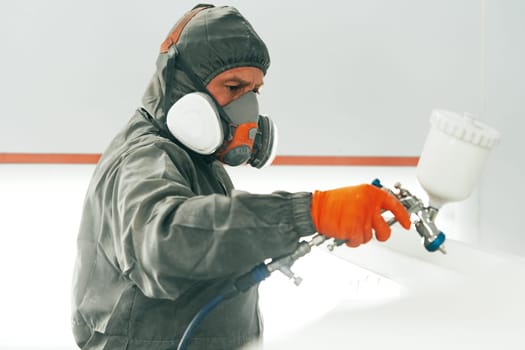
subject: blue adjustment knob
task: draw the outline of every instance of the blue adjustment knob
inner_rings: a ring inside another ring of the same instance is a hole
[[[383,186],[378,178],[377,178],[373,180],[371,184],[374,186],[379,187],[377,188],[382,188]]]
[[[442,232],[440,232],[434,240],[430,242],[425,242],[425,246],[426,250],[430,252],[434,252],[439,249],[444,242],[446,238],[445,234]]]

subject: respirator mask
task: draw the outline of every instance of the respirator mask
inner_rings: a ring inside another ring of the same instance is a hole
[[[202,91],[190,93],[182,97],[173,104],[168,111],[166,119],[166,124],[171,134],[186,147],[199,154],[206,155],[212,155],[225,164],[232,166],[236,166],[247,163],[256,168],[261,168],[271,163],[275,157],[277,138],[276,126],[269,117],[260,115],[256,93],[251,91],[245,94],[223,107],[220,106],[206,89],[201,82],[186,65],[182,64],[183,70]]]

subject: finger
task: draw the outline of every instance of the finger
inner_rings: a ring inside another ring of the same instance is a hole
[[[383,204],[383,208],[392,212],[397,220],[401,225],[404,229],[409,229],[411,225],[410,215],[404,206],[392,195],[388,195],[385,199]]]
[[[388,225],[380,213],[377,213],[373,218],[373,225],[375,232],[376,239],[379,241],[384,241],[388,240],[391,234],[391,229],[389,225]]]
[[[372,228],[373,225],[372,222],[370,222],[365,225],[365,226],[363,234],[363,241],[361,242],[365,243],[369,242],[373,237],[373,233]]]
[[[347,242],[346,244],[350,247],[357,247],[363,243],[363,239],[361,234],[355,232],[351,234],[346,234],[346,237],[349,237]]]
[[[357,243],[356,243],[352,240],[348,240],[346,243],[347,246],[354,248],[358,247],[361,244]]]

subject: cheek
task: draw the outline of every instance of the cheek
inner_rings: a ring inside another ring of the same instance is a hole
[[[229,89],[225,88],[221,88],[214,86],[208,86],[207,88],[210,93],[221,106],[224,106],[231,102],[234,98],[233,94],[232,93]]]
[[[233,98],[230,96],[223,94],[224,95],[218,94],[220,95],[214,95],[215,98],[221,107],[223,107],[233,101]]]

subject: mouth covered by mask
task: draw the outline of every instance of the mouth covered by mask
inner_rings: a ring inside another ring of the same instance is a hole
[[[235,166],[247,163],[257,168],[261,168],[271,163],[275,157],[275,152],[277,139],[275,126],[272,120],[266,116],[259,115],[257,96],[254,92],[249,92],[221,108],[207,92],[195,92],[186,95],[179,99],[168,111],[166,122],[168,129],[173,136],[192,151],[205,155],[215,154],[218,160],[228,165]]]
[[[259,115],[257,97],[253,92],[248,93],[227,105],[221,107],[205,87],[216,76],[227,69],[246,66],[259,68],[265,75],[270,63],[269,54],[265,44],[245,18],[233,7],[215,7],[211,5],[197,5],[176,24],[162,44],[157,64],[157,72],[152,79],[143,99],[143,107],[156,125],[163,131],[167,131],[179,142],[192,151],[204,155],[211,155],[225,164],[234,166],[247,163],[257,168],[270,164],[275,156],[277,138],[275,125],[269,117]]]

